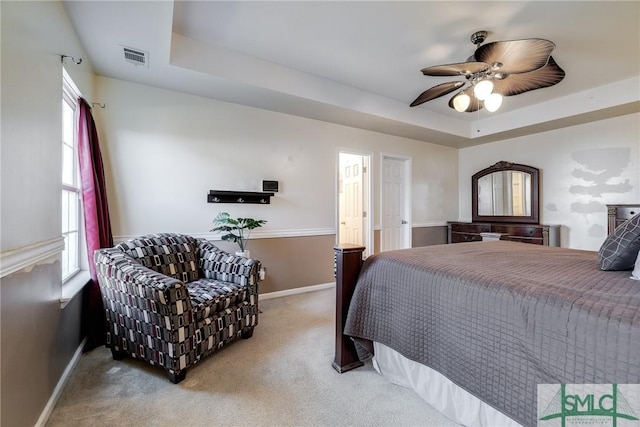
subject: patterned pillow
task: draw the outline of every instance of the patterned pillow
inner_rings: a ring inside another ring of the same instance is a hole
[[[640,213],[620,225],[605,240],[598,253],[601,270],[629,270],[633,268],[640,249]]]

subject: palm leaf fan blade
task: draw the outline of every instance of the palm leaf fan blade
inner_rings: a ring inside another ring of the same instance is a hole
[[[492,42],[481,46],[475,51],[474,56],[476,60],[491,64],[499,64],[499,72],[507,74],[514,74],[530,72],[545,66],[548,62],[551,54],[555,47],[554,43],[548,40],[533,38],[520,40]]]
[[[421,93],[409,106],[413,107],[442,96],[452,92],[463,86],[465,83],[463,80],[458,82],[449,82],[440,84],[432,87]]]
[[[539,69],[526,73],[508,75],[507,77],[501,80],[497,79],[493,79],[494,87],[494,91],[504,96],[511,96],[538,89],[552,86],[563,80],[565,73],[563,69],[559,67],[551,56],[547,65]]]
[[[464,76],[486,70],[491,66],[487,63],[483,62],[464,62],[462,63],[454,63],[450,64],[433,66],[422,69],[421,71],[424,75],[431,76]]]

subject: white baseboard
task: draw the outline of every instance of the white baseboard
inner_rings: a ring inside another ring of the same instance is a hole
[[[44,427],[46,424],[64,388],[80,358],[82,351],[86,342],[86,336],[80,344],[69,363],[65,369],[53,392],[35,425],[35,427]]]
[[[267,293],[263,294],[259,294],[259,300],[264,300],[298,294],[316,291],[327,289],[335,287],[335,282],[326,283],[315,285],[296,288],[286,290]]]

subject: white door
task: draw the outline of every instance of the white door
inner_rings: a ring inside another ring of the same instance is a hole
[[[372,200],[370,192],[372,185],[369,167],[372,155],[368,153],[363,153],[339,151],[337,166],[338,177],[337,188],[338,192],[337,199],[337,234],[336,243],[361,245],[365,247],[364,256],[373,255],[373,218],[370,214]]]
[[[411,227],[409,203],[410,192],[408,190],[408,159],[406,159],[383,156],[382,161],[381,179],[382,183],[381,188],[381,228],[380,239],[381,251],[385,251],[408,248],[411,247]]]
[[[363,176],[362,172],[363,168],[363,161],[362,156],[346,154],[341,154],[340,169],[341,190],[340,220],[340,224],[339,243],[348,243],[358,245],[363,245]]]

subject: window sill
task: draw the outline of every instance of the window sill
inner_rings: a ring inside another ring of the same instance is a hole
[[[90,280],[90,274],[88,270],[81,270],[70,279],[62,285],[62,295],[60,301],[61,309],[64,309],[75,296],[80,293]]]

